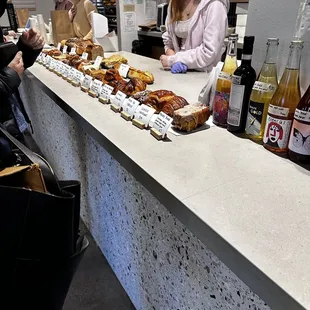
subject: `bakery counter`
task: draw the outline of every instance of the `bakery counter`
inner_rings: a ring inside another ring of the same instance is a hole
[[[27,73],[23,80],[21,92],[35,130],[34,138],[60,178],[81,180],[83,188],[81,216],[137,309],[200,309],[204,310],[231,309],[289,310],[310,308],[310,267],[309,263],[310,245],[310,192],[308,188],[310,172],[288,161],[270,153],[260,146],[215,127],[187,135],[178,136],[168,133],[168,140],[159,142],[145,130],[140,130],[124,120],[107,105],[103,105],[36,63]],[[133,67],[152,72],[156,82],[149,89],[168,89],[185,98],[191,103],[195,102],[206,78],[205,73],[191,72],[184,75],[173,75],[161,69],[158,61],[127,53],[122,53]]]

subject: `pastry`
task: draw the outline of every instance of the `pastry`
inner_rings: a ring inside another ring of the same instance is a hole
[[[62,54],[62,52],[57,49],[53,49],[49,50],[43,50],[43,53],[52,57],[61,56]]]
[[[152,92],[151,92],[145,102],[143,103],[155,109],[157,114],[158,113],[163,112],[172,117],[174,111],[184,107],[184,106],[188,105],[188,102],[182,97],[176,96],[172,91],[164,90],[160,90]]]
[[[144,90],[146,91],[142,91],[138,92],[132,96],[135,99],[141,103],[139,104],[143,104],[148,97],[151,92],[150,90]]]
[[[139,70],[132,67],[130,67],[127,76],[129,79],[138,78],[144,82],[148,84],[153,84],[154,82],[154,77],[150,72],[144,71]],[[114,66],[115,69],[119,70],[121,63],[116,63]]]
[[[120,76],[120,75],[118,71],[114,69],[110,69],[106,71],[105,77],[105,81],[107,81],[107,82],[116,80],[119,81],[124,79]]]
[[[95,79],[99,80],[103,82],[105,82],[105,78],[106,72],[107,71],[103,70],[88,69],[83,72],[88,75],[89,75]]]
[[[113,67],[116,63],[120,63],[127,64],[128,62],[128,60],[120,55],[118,54],[114,55],[113,55],[110,57],[102,60],[102,65],[107,68],[113,68]]]
[[[208,106],[205,106],[200,103],[196,103],[198,104],[189,105],[174,112],[173,121],[174,126],[178,129],[180,130],[189,132],[204,124],[209,118],[211,114],[210,110]]]

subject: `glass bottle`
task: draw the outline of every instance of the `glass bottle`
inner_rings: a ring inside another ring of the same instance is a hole
[[[300,101],[295,112],[289,143],[289,156],[292,161],[305,164],[310,164],[310,85],[305,94]]]
[[[248,112],[247,116],[246,131],[247,136],[251,139],[257,142],[261,142],[263,139],[268,109],[269,104],[276,90],[278,85],[278,81],[276,63],[277,56],[278,52],[279,40],[278,38],[269,38],[267,44],[267,51],[266,58],[263,65],[258,79],[255,83],[253,87],[250,99]]]
[[[252,66],[251,67],[253,49],[255,37],[253,36],[245,36],[244,39],[244,45],[241,65],[236,70],[233,75],[232,80],[232,84],[230,96],[229,105],[227,124],[227,130],[231,132],[244,132],[246,124],[248,106],[252,88],[256,80],[256,73]]]
[[[237,50],[238,34],[231,34],[229,37],[228,50],[223,67],[219,75],[216,86],[216,91],[214,100],[213,111],[213,123],[219,126],[226,127],[227,125],[227,120],[229,100],[230,93],[231,87],[231,77],[233,73],[234,73],[238,66],[237,61]]]
[[[299,82],[301,54],[303,47],[303,41],[297,40],[291,42],[289,59],[287,65],[277,89],[269,105],[264,136],[263,142],[265,148],[273,152],[280,153],[286,153],[288,150],[289,137],[295,110],[300,100],[300,86]]]

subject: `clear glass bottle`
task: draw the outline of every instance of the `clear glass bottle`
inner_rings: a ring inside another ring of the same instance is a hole
[[[292,161],[303,164],[310,164],[310,85],[308,89],[300,101],[295,112],[294,117],[289,144],[289,157]]]
[[[291,42],[289,59],[287,65],[277,89],[269,105],[264,136],[264,147],[272,152],[281,153],[286,153],[288,150],[289,137],[296,108],[301,98],[299,80],[301,55],[303,47],[303,41],[296,40]]]
[[[253,87],[250,99],[246,127],[246,133],[249,138],[257,142],[261,142],[263,139],[267,115],[269,104],[277,88],[278,84],[278,80],[276,63],[278,51],[279,42],[279,38],[269,38],[267,44],[267,51],[265,60],[258,78]]]
[[[237,50],[238,34],[230,34],[229,39],[227,53],[223,67],[219,75],[216,86],[216,91],[214,100],[213,111],[213,123],[219,126],[223,127],[227,127],[227,117],[228,113],[229,99],[231,87],[231,79],[232,75],[238,67],[237,60]]]
[[[256,73],[254,69],[251,64],[252,60],[253,49],[255,38],[254,36],[244,36],[244,44],[242,57],[242,61],[241,65],[237,68],[232,77],[232,85],[230,95],[228,115],[227,122],[227,130],[231,132],[240,133],[244,132],[246,124],[248,107],[250,97],[253,86],[256,80]]]

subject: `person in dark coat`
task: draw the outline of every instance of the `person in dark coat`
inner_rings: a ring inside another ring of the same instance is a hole
[[[26,112],[18,91],[18,87],[21,82],[21,77],[25,69],[33,65],[36,59],[40,53],[44,45],[44,39],[37,30],[31,29],[24,32],[17,43],[18,52],[12,62],[5,67],[0,69],[0,123],[4,125],[9,132],[18,139],[23,140],[23,133],[26,132],[31,125],[29,118]],[[0,17],[4,14],[8,0],[0,0]],[[2,30],[0,26],[0,45],[4,42]]]

